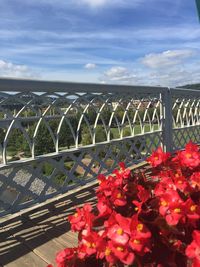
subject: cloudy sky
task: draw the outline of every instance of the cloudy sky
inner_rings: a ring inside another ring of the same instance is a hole
[[[88,0],[0,0],[0,77],[13,77],[86,82],[133,84],[150,85],[177,86],[189,83],[200,82],[200,25],[194,0]]]

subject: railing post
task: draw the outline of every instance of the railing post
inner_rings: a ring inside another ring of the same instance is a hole
[[[172,97],[171,90],[170,88],[166,88],[166,90],[163,95],[162,107],[163,117],[162,132],[163,130],[163,147],[165,151],[171,152],[173,149],[173,124],[172,115],[173,117],[172,110]]]

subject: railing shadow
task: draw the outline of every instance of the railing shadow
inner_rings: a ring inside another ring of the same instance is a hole
[[[4,222],[0,230],[0,265],[6,265],[17,260],[19,258],[24,256],[32,251],[38,255],[42,255],[43,260],[48,263],[54,260],[56,252],[61,249],[68,246],[75,246],[77,242],[77,236],[69,232],[70,230],[70,226],[66,219],[69,214],[74,212],[76,206],[82,206],[85,202],[89,202],[94,205],[95,203],[95,190],[96,186],[92,185],[80,190],[52,203],[46,205],[31,212],[29,212],[6,222]],[[47,247],[45,248],[46,243]]]

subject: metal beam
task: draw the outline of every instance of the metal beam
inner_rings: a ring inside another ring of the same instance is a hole
[[[26,79],[18,79],[4,78],[0,78],[0,91],[19,92],[50,92],[48,93],[55,92],[81,92],[104,93],[102,92],[109,93],[130,93],[139,92],[143,93],[143,92],[147,93],[148,89],[152,94],[152,89],[155,93],[165,91],[166,87],[141,86],[123,85],[106,84],[84,83],[67,82],[55,81],[32,80]]]

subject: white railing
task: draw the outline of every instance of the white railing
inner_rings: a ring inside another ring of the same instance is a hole
[[[161,87],[91,84],[5,79],[0,79],[0,195],[0,215],[15,212],[63,193],[73,188],[87,183],[95,179],[99,173],[109,173],[116,166],[119,161],[125,161],[127,167],[143,160],[157,147],[162,145],[165,150],[172,151],[182,148],[190,140],[200,144],[200,90],[172,89]]]

